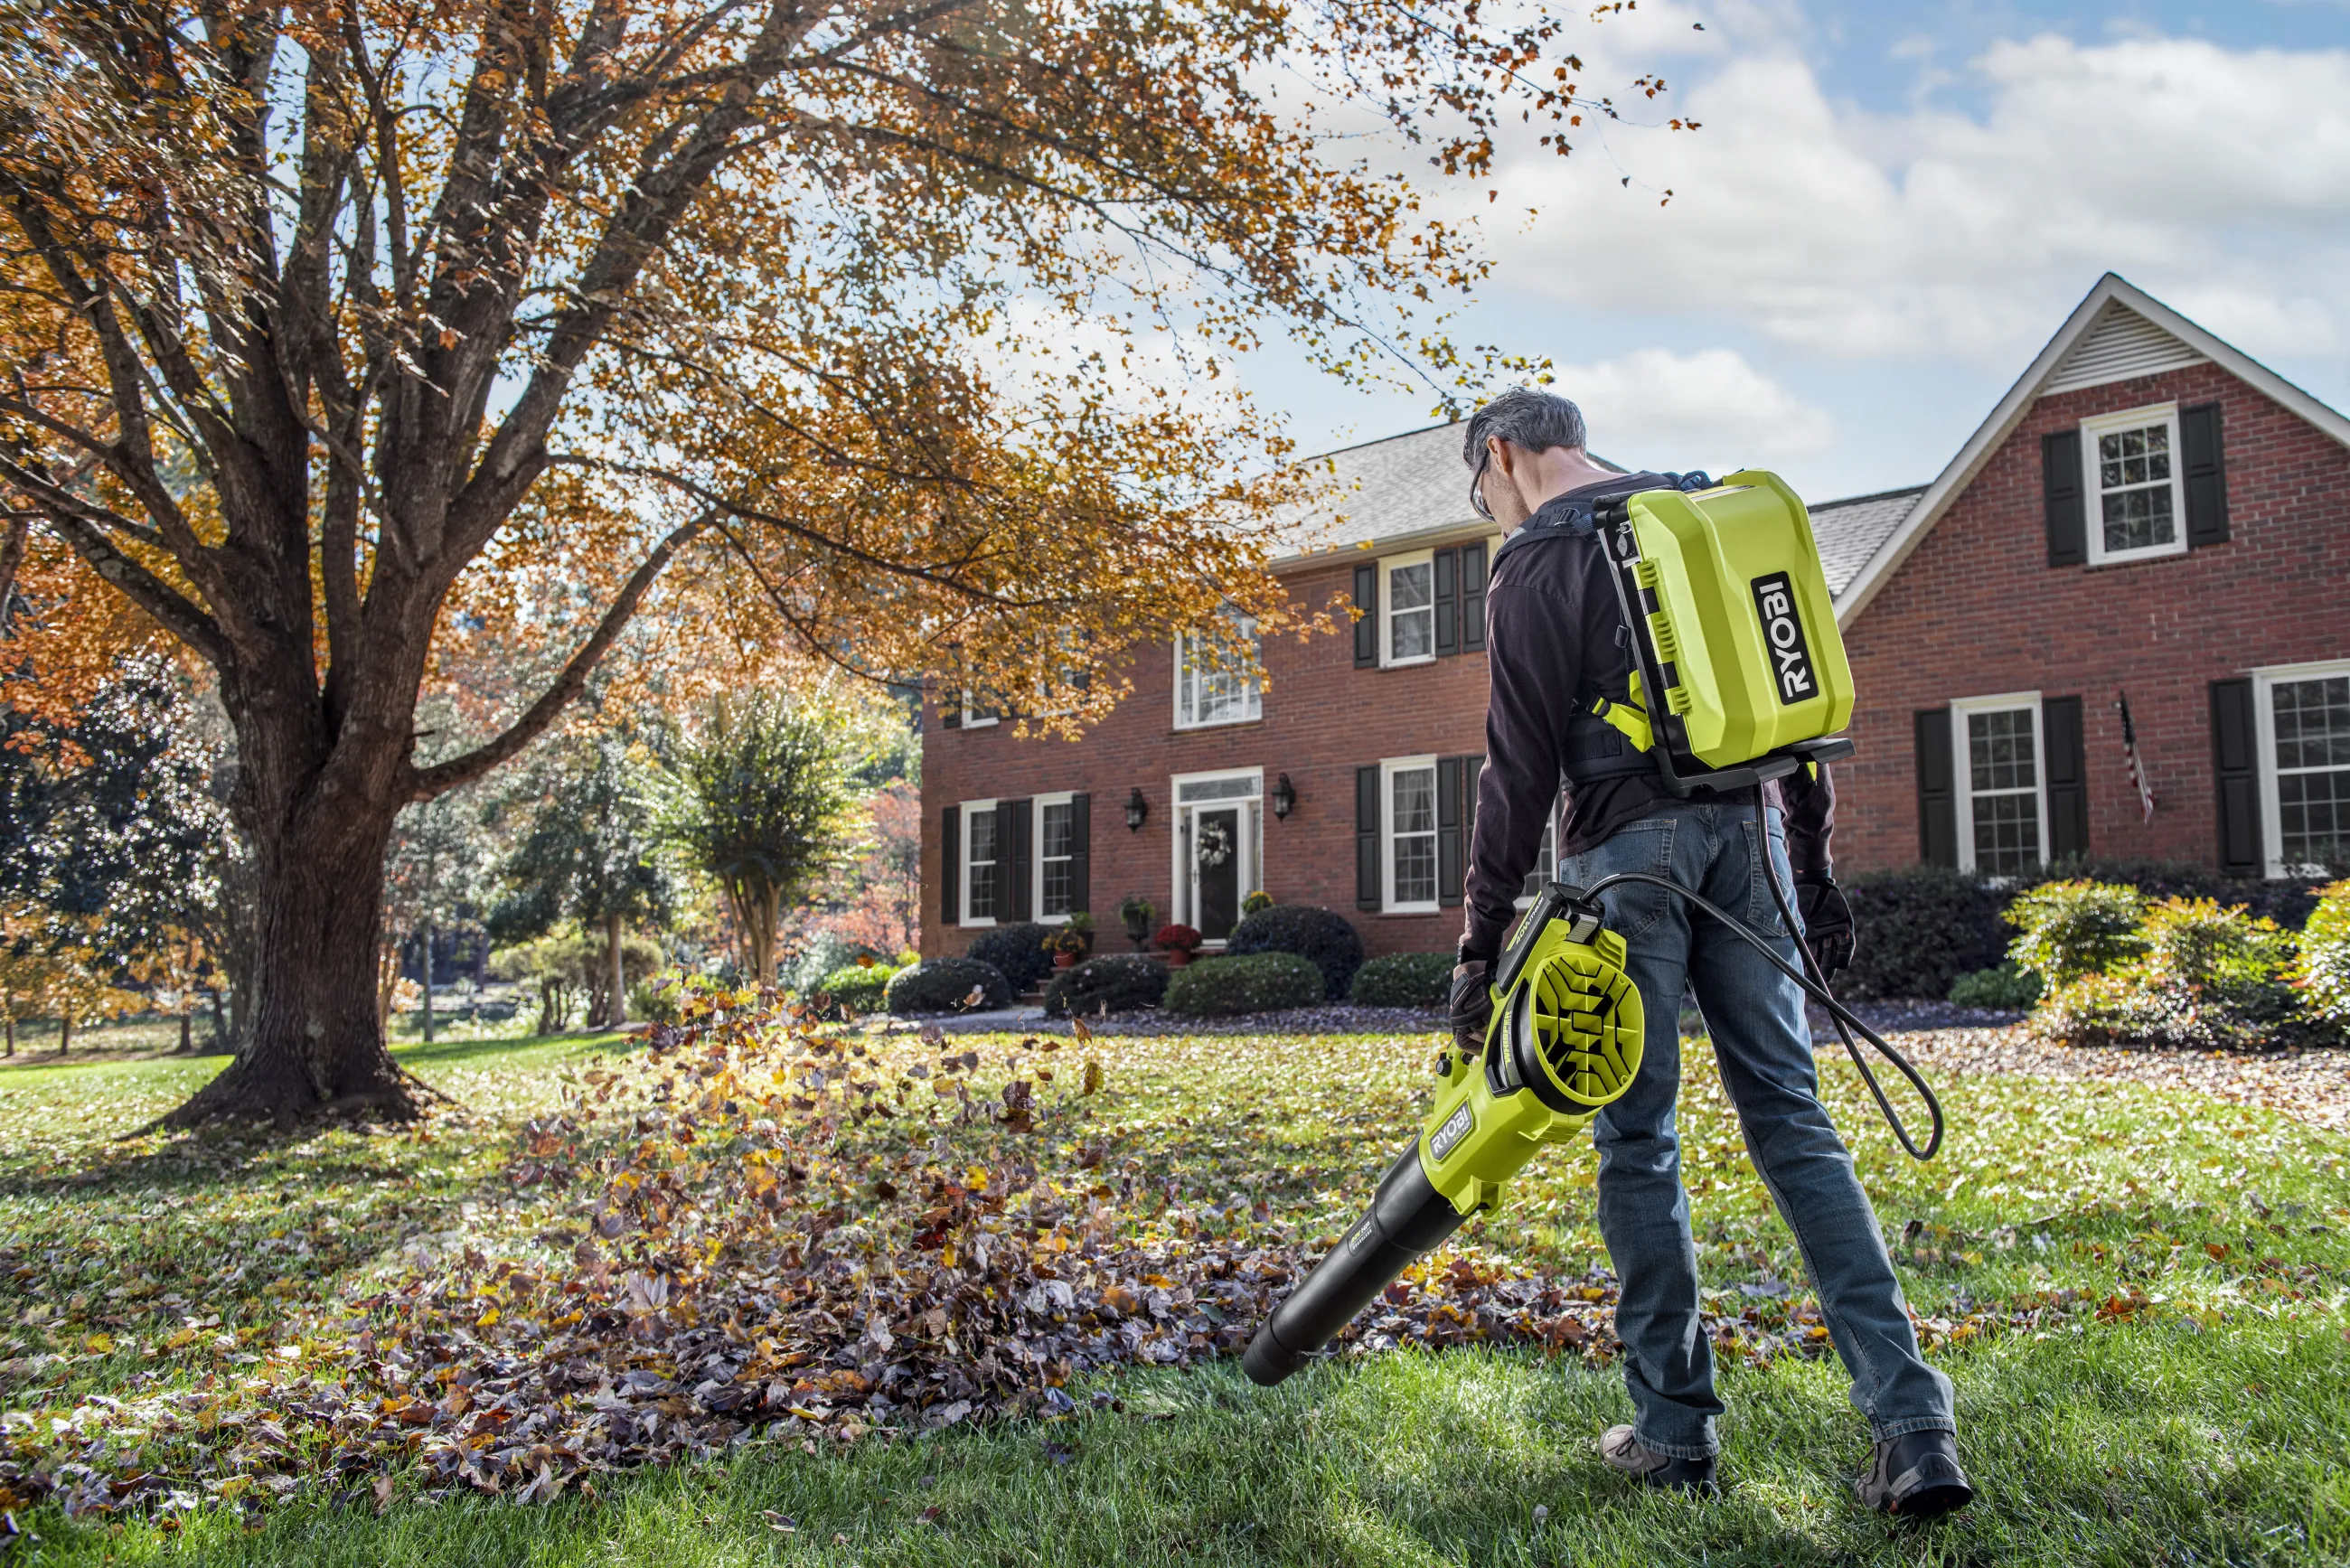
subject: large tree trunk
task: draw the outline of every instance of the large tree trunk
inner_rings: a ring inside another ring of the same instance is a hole
[[[312,808],[290,814],[291,825],[273,813],[255,812],[258,901],[251,1010],[231,1064],[164,1122],[186,1127],[213,1119],[268,1119],[284,1127],[323,1114],[347,1113],[392,1119],[412,1118],[418,1107],[387,1048],[377,1013],[376,970],[385,854],[396,806],[346,800],[338,812]]]
[[[57,1054],[62,1058],[69,1054],[74,1019],[69,1012],[61,1016],[60,1024],[59,1044]]]

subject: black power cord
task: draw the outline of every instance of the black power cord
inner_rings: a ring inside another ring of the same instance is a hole
[[[1622,872],[1607,875],[1582,892],[1591,900],[1613,885],[1637,883],[1659,886],[1712,917],[1759,951],[1773,965],[1828,1012],[1844,1045],[1897,1138],[1908,1154],[1921,1161],[1932,1159],[1943,1142],[1946,1122],[1938,1098],[1912,1064],[1835,997],[1811,950],[1769,857],[1766,807],[1762,784],[1752,787],[1758,851],[1763,858],[1764,873],[1788,932],[1804,965],[1801,971],[1784,961],[1760,934],[1706,898],[1667,877],[1641,872]],[[1923,1149],[1914,1141],[1854,1041],[1855,1031],[1899,1071],[1923,1097],[1931,1119],[1931,1133]]]

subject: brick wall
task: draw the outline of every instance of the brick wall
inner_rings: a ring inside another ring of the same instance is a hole
[[[1336,635],[1265,640],[1263,719],[1249,723],[1201,730],[1175,730],[1171,649],[1161,644],[1137,656],[1133,696],[1081,742],[1016,735],[1010,721],[980,729],[940,728],[936,709],[926,711],[923,772],[923,954],[962,952],[978,931],[942,924],[939,917],[941,812],[950,803],[1072,790],[1091,794],[1090,896],[1101,951],[1127,950],[1116,911],[1124,896],[1141,893],[1165,915],[1172,907],[1172,774],[1261,766],[1267,790],[1286,772],[1298,798],[1286,820],[1263,814],[1263,888],[1279,901],[1327,906],[1355,920],[1371,953],[1449,950],[1460,935],[1460,912],[1390,917],[1356,908],[1355,768],[1389,757],[1482,752],[1487,685],[1485,655],[1472,652],[1393,670],[1355,669],[1349,631],[1343,622]],[[1352,567],[1367,557],[1350,554],[1287,576],[1301,602],[1316,608],[1350,600]],[[1149,804],[1149,817],[1138,834],[1124,826],[1125,802],[1138,785]]]
[[[2350,451],[2213,364],[2043,398],[1845,635],[1860,699],[1852,731],[1859,752],[1840,772],[1836,860],[1846,869],[1915,863],[1919,855],[1912,712],[1961,697],[2031,690],[2084,698],[2091,853],[2102,857],[2214,860],[2216,819],[2207,682],[2254,667],[2350,656]],[[2175,400],[2182,405],[2220,401],[2231,533],[2230,543],[2156,560],[2102,567],[2047,566],[2040,438],[2090,416]],[[2146,824],[2125,772],[2116,689],[2126,691],[2158,807]]]

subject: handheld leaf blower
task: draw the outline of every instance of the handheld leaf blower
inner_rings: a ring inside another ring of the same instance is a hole
[[[1831,1014],[1840,1037],[1901,1145],[1919,1160],[1937,1153],[1945,1129],[1939,1104],[1914,1066],[1834,997],[1801,935],[1794,937],[1803,969],[1787,964],[1762,933],[1669,877],[1626,872],[1583,888],[1551,881],[1524,915],[1492,975],[1493,1010],[1481,1053],[1440,1055],[1436,1098],[1419,1133],[1388,1168],[1368,1208],[1259,1330],[1243,1356],[1245,1374],[1263,1386],[1278,1384],[1318,1352],[1411,1263],[1447,1240],[1469,1217],[1499,1210],[1508,1184],[1544,1145],[1569,1142],[1630,1086],[1641,1065],[1645,1022],[1642,998],[1626,974],[1622,936],[1606,929],[1600,894],[1621,883],[1659,885],[1740,936]],[[1799,498],[1773,475],[1748,470],[1693,495],[1676,490],[1644,492],[1600,505],[1594,518],[1635,650],[1629,703],[1605,704],[1598,715],[1654,757],[1670,792],[1751,790],[1759,843],[1766,842],[1764,784],[1852,753],[1851,742],[1830,732],[1850,719],[1852,683],[1807,514]],[[1856,1032],[1891,1062],[1924,1098],[1932,1121],[1926,1146],[1915,1144],[1854,1042]],[[1787,932],[1801,929],[1778,877],[1767,876]]]

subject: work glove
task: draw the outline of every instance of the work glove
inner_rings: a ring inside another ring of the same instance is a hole
[[[1846,898],[1831,875],[1805,875],[1796,878],[1796,905],[1804,929],[1805,939],[1823,977],[1830,977],[1851,965],[1855,950],[1855,934],[1852,913]]]
[[[1456,1044],[1465,1054],[1474,1056],[1482,1050],[1492,1012],[1489,981],[1490,964],[1483,961],[1469,961],[1459,963],[1453,972],[1448,1019]]]

